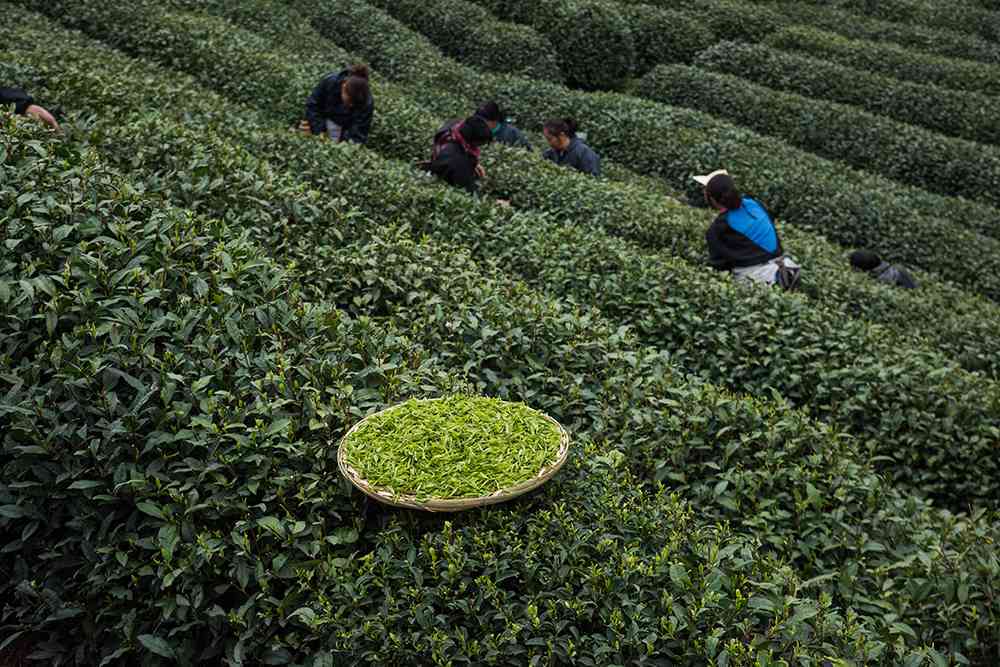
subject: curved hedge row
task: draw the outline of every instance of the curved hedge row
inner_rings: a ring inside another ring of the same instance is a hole
[[[996,41],[974,36],[966,32],[949,29],[939,26],[922,26],[891,21],[868,18],[826,5],[818,6],[807,3],[786,3],[781,8],[788,21],[788,27],[799,25],[811,27],[839,34],[845,37],[876,42],[890,42],[915,51],[951,58],[973,60],[994,65],[1000,63],[1000,47]]]
[[[773,31],[788,24],[782,13],[768,8],[734,0],[707,0],[695,6],[682,0],[619,0],[620,4],[628,6],[648,6],[682,13],[703,24],[721,39],[748,41],[757,41]]]
[[[926,53],[996,64],[1000,63],[1000,48],[994,40],[973,36],[963,29],[957,31],[944,28],[939,25],[924,26],[877,19],[838,9],[834,5],[768,0],[755,0],[751,3],[741,3],[730,0],[706,0],[695,6],[684,0],[621,0],[628,4],[645,4],[689,13],[695,19],[703,22],[721,38],[754,43],[760,42],[775,31],[796,26],[808,26],[837,33],[851,38],[894,43]]]
[[[572,463],[534,502],[463,517],[456,528],[433,520],[380,532],[366,521],[356,534],[339,533],[331,544],[362,544],[370,556],[341,558],[343,546],[317,545],[313,533],[297,531],[298,505],[285,504],[271,530],[232,533],[250,537],[245,547],[225,530],[207,547],[184,538],[171,551],[181,571],[165,591],[166,566],[141,572],[131,588],[148,594],[116,600],[104,618],[122,627],[105,641],[132,657],[144,629],[168,636],[180,655],[210,647],[205,659],[237,653],[252,661],[369,659],[410,662],[491,657],[517,665],[538,649],[552,656],[629,662],[651,641],[652,659],[698,660],[708,636],[714,655],[754,660],[744,643],[727,641],[730,632],[783,656],[795,638],[796,657],[814,649],[801,638],[817,632],[816,656],[833,653],[865,662],[908,657],[964,654],[975,660],[988,648],[996,612],[989,601],[989,538],[981,524],[958,521],[895,493],[854,463],[845,439],[796,415],[702,388],[679,385],[648,367],[633,367],[621,378],[606,378],[618,402],[602,403],[592,423],[612,426],[614,440],[642,448],[638,474],[661,477],[702,500],[694,524],[686,507],[636,486],[617,453],[587,448],[588,466]],[[392,311],[415,333],[439,328],[433,347],[452,351],[471,338],[494,350],[572,321],[569,312],[541,320],[519,300],[508,308],[509,293],[490,294],[477,274],[463,278],[460,256],[395,242],[369,243],[347,252],[325,254],[306,241],[300,265],[311,271],[308,283],[366,312]],[[310,209],[331,201],[329,194],[295,189],[260,197],[260,182],[281,188],[275,173],[243,174],[256,149],[211,167],[199,136],[217,143],[211,95],[201,95],[203,121],[179,107],[173,125],[154,113],[131,116],[135,140],[151,135],[149,165],[160,172],[156,151],[177,156],[171,164],[191,173],[161,180],[162,185],[250,222],[282,237],[286,207],[298,215],[288,232],[296,238],[311,224],[323,232],[372,229],[365,219],[349,214],[336,225]],[[811,581],[756,557],[752,543],[760,540],[818,568],[824,563],[839,584]],[[522,331],[482,339],[482,323],[450,315],[470,294],[479,294],[491,323],[529,316]],[[284,151],[294,141],[317,175],[329,169],[330,147],[292,137],[260,134],[259,139]],[[703,609],[701,571],[764,585],[747,606],[748,591],[713,585],[712,613]],[[214,624],[219,634],[201,633],[206,623],[184,623],[185,607],[196,614],[216,603],[224,614],[242,607],[239,625]],[[593,346],[593,359],[639,363],[634,355],[609,355],[605,345],[619,336],[549,351],[551,360],[583,354]],[[276,557],[298,548],[314,556],[308,578],[290,577]],[[103,638],[81,638],[71,617],[47,625],[47,632],[88,650]],[[423,187],[425,202],[443,212],[469,207],[458,193]],[[708,516],[721,514],[758,533],[752,542],[705,526]],[[614,610],[637,602],[628,590],[655,591],[643,604],[650,613],[631,617],[619,633]],[[103,579],[71,592],[107,603]],[[164,99],[187,100],[175,77],[163,77]],[[855,600],[864,625],[844,622],[841,601]],[[513,588],[500,583],[511,574],[529,571],[539,575]],[[421,592],[416,625],[412,601],[393,594],[405,588]],[[182,593],[180,614],[153,605]],[[160,520],[137,513],[147,534],[156,534]],[[69,528],[91,535],[92,512]],[[370,155],[344,147],[344,165]],[[80,72],[93,77],[93,56],[79,59]],[[345,627],[343,633],[323,631],[318,617]],[[245,580],[231,566],[233,556],[246,559]],[[717,445],[727,452],[723,473],[714,462]],[[312,487],[299,491],[303,507],[316,500]],[[473,230],[495,227],[474,216],[466,222]],[[765,448],[746,446],[757,436],[769,440]],[[817,587],[836,598],[809,597]],[[168,146],[157,132],[177,133]],[[559,606],[558,600],[574,600],[580,609]],[[130,72],[119,58],[111,72]],[[152,85],[147,70],[134,80]],[[592,368],[580,367],[581,378],[592,378]],[[180,469],[181,481],[190,484],[190,471]],[[319,256],[337,263],[325,271]],[[469,599],[460,610],[450,602]]]
[[[979,36],[988,40],[1000,40],[1000,12],[987,10],[964,3],[940,2],[936,0],[881,0],[874,2],[867,0],[835,0],[831,4],[825,0],[808,0],[814,4],[830,4],[861,15],[888,21],[931,27],[943,27],[960,32]]]
[[[634,69],[636,58],[636,45],[628,23],[613,4],[597,0],[558,0],[542,3],[531,0],[476,0],[476,4],[484,6],[500,18],[528,25],[546,35],[559,56],[560,67],[570,84],[585,89],[618,89]],[[303,7],[303,11],[312,16],[316,9]]]
[[[988,41],[995,41],[1000,35],[1000,13],[973,6],[968,3],[950,3],[933,0],[880,0],[876,3],[869,0],[808,0],[804,3],[781,0],[754,0],[762,5],[781,9],[801,4],[816,6],[821,13],[832,9],[844,11],[845,17],[868,19],[933,29],[945,29],[978,37]]]
[[[826,60],[846,67],[922,84],[931,84],[972,93],[974,99],[985,102],[988,96],[1000,96],[1000,66],[920,53],[898,45],[871,41],[853,40],[834,33],[805,27],[793,27],[780,30],[768,36],[763,43],[776,48]]]
[[[464,0],[372,0],[371,4],[389,12],[398,19],[424,34],[446,54],[477,69],[521,75],[530,78],[561,82],[564,78],[553,45],[531,27],[500,21],[484,8]]]
[[[502,257],[502,265],[516,267],[522,276],[542,288],[556,286],[584,302],[597,304],[618,319],[634,325],[651,345],[669,348],[689,369],[728,386],[763,392],[773,386],[798,405],[813,406],[822,416],[889,447],[882,453],[905,460],[893,473],[928,492],[949,496],[959,490],[963,497],[988,497],[992,492],[992,475],[983,480],[968,480],[969,457],[978,462],[996,437],[988,426],[997,407],[992,386],[943,367],[942,360],[864,333],[864,325],[852,321],[834,333],[829,330],[829,316],[807,305],[765,292],[746,296],[702,269],[664,258],[644,258],[637,247],[585,229],[569,229],[533,216],[519,226],[510,221],[488,235],[478,225],[463,237],[450,219],[427,213],[417,218],[418,231],[433,229],[437,235]],[[370,174],[359,178],[359,157],[332,171],[345,176],[333,186],[327,174],[336,155],[330,155],[323,170],[313,173],[332,191],[344,195],[356,193],[356,202],[372,202],[371,216],[387,214],[386,201],[400,198],[399,186],[386,178],[384,164],[376,162]],[[757,337],[765,347],[780,322],[786,322],[801,347],[801,354],[768,355],[762,368],[760,353],[750,342]],[[955,448],[943,459],[939,449],[925,447],[924,435],[945,415],[949,416],[955,432],[938,438],[954,438]],[[267,152],[303,178],[309,175],[308,167],[295,162],[293,145]],[[891,397],[869,395],[864,388],[885,373],[895,378],[896,390]],[[649,304],[648,285],[670,286],[672,298],[661,304]],[[706,311],[734,320],[703,332],[699,323]],[[828,378],[817,363],[820,358],[836,367],[853,369],[849,376]],[[719,332],[743,329],[738,347],[721,356],[717,352],[727,347],[728,338]],[[575,258],[552,263],[562,248],[590,248]],[[946,373],[947,385],[926,381],[931,369]],[[561,171],[549,167],[550,187],[560,180]],[[389,190],[377,194],[371,181],[382,180]],[[565,284],[567,275],[579,281],[578,291]],[[170,15],[157,16],[160,25],[171,26]],[[910,415],[905,427],[897,421],[898,414]],[[421,210],[412,201],[404,210]],[[189,20],[177,24],[193,28]]]
[[[619,3],[618,10],[626,20],[634,37],[636,52],[636,59],[633,74],[640,75],[648,71],[658,64],[679,62],[690,63],[699,52],[717,41],[714,32],[700,19],[683,12],[668,10],[647,5],[632,5]]]
[[[777,137],[803,149],[831,159],[845,162],[861,169],[945,195],[958,195],[994,206],[1000,205],[1000,192],[994,186],[1000,182],[1000,148],[948,137],[907,124],[885,119],[852,106],[814,99],[754,84],[735,76],[711,72],[719,62],[724,69],[735,71],[741,69],[732,62],[754,58],[749,52],[755,48],[724,41],[699,56],[698,64],[708,69],[678,65],[660,65],[643,78],[637,90],[644,96],[657,101],[703,111],[766,135]],[[1000,210],[986,220],[970,221],[969,226],[994,236],[1000,235]],[[726,91],[739,91],[749,103],[736,105]],[[762,71],[767,64],[756,61]],[[739,55],[740,49],[747,49],[748,53]]]
[[[876,114],[902,122],[918,125],[949,135],[990,144],[1000,144],[1000,120],[990,111],[997,102],[994,98],[927,85],[897,80],[890,77],[849,68],[824,60],[825,56],[799,55],[760,45],[730,44],[705,49],[696,61],[697,65],[771,87],[803,95],[857,106]]]
[[[793,227],[782,231],[787,245],[811,267],[805,278],[805,289],[814,298],[853,317],[859,315],[890,326],[908,339],[915,335],[946,351],[969,368],[983,370],[996,377],[1000,369],[1000,343],[993,334],[1000,318],[995,307],[941,285],[933,287],[931,277],[920,276],[925,286],[916,294],[886,289],[849,270],[843,253],[823,240]],[[514,161],[509,157],[496,167],[498,179],[487,179],[488,188],[503,196],[512,197],[518,205],[541,209],[554,219],[576,222],[582,213],[607,230],[655,248],[664,248],[701,265],[704,251],[703,233],[709,216],[684,206],[672,206],[662,198],[630,188],[566,177],[557,189],[548,188],[540,164],[528,155]],[[219,40],[224,40],[230,76],[220,82],[205,80],[229,95],[273,110],[288,93],[280,76],[267,79],[276,82],[270,97],[245,96],[241,76],[258,77],[259,53],[268,52],[269,44],[255,41],[224,23],[203,22],[185,27],[185,33],[198,35],[195,41],[181,43],[171,50],[148,49],[150,57],[169,57],[174,64],[199,61],[201,49],[210,60]],[[392,103],[380,105],[380,119],[372,136],[372,144],[390,155],[409,156],[424,146],[418,128],[432,132],[439,120],[422,114],[408,99],[379,82],[376,95]],[[142,32],[135,21],[121,35],[130,40],[130,48],[142,48]],[[96,24],[102,13],[88,14],[84,5],[75,4],[72,15],[75,20],[89,15]],[[273,56],[273,60],[308,62],[306,52]],[[116,27],[105,19],[101,24],[106,36]],[[303,32],[297,42],[308,43],[311,37]],[[282,24],[282,17],[276,15],[270,25]],[[241,53],[234,45],[246,43]],[[255,19],[266,14],[258,10]]]
[[[388,17],[374,16],[370,8],[357,0],[344,0],[326,12],[301,6],[303,12],[313,11],[313,22],[319,31],[364,56],[385,74],[411,83],[418,81],[469,96],[497,97],[523,124],[539,127],[547,117],[573,115],[581,121],[589,142],[600,153],[638,170],[668,178],[675,186],[694,190],[690,175],[725,166],[739,175],[745,187],[766,199],[777,216],[814,230],[845,246],[872,246],[906,264],[935,272],[995,300],[1000,298],[1000,241],[963,229],[970,221],[986,219],[991,208],[942,197],[853,170],[705,115],[613,93],[584,93],[521,78],[480,75],[436,56],[433,49],[421,48],[419,37]],[[973,269],[967,258],[975,256],[980,263]],[[425,97],[433,100],[433,89]]]

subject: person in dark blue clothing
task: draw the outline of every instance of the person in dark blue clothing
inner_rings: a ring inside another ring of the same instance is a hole
[[[477,110],[476,115],[484,119],[492,132],[493,141],[520,148],[531,149],[531,145],[524,133],[514,126],[509,124],[509,120],[494,100],[483,105]]]
[[[587,174],[601,176],[600,158],[584,141],[577,136],[578,125],[572,118],[548,120],[543,127],[543,133],[550,147],[543,153],[542,157],[557,164],[567,166]]]
[[[325,133],[332,141],[348,141],[362,144],[366,143],[370,130],[374,112],[374,102],[370,91],[368,67],[364,65],[355,65],[347,69],[326,75],[319,83],[308,98],[306,104],[306,117],[309,131],[316,136]]]
[[[850,256],[850,263],[854,269],[867,272],[878,281],[906,289],[915,289],[917,284],[910,274],[904,269],[884,261],[874,252],[862,249],[852,252]]]
[[[771,285],[777,284],[786,289],[795,289],[798,284],[800,267],[792,260],[784,255],[781,242],[770,215],[761,203],[751,197],[741,195],[727,171],[719,170],[704,176],[695,176],[694,180],[703,186],[706,202],[720,212],[706,232],[706,238],[709,254],[709,263],[714,269],[731,271],[738,280],[756,282]]]
[[[35,104],[33,97],[20,88],[0,87],[0,107],[13,104],[15,114],[34,117],[56,130],[61,130],[60,126],[53,114],[43,107]]]

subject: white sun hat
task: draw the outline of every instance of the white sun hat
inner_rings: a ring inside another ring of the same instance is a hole
[[[729,175],[728,171],[724,169],[720,169],[712,172],[706,175],[697,175],[693,176],[694,180],[703,186],[707,186],[710,181],[716,176],[721,175]]]

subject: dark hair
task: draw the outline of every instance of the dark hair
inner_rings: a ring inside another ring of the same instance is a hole
[[[484,145],[490,142],[492,138],[492,132],[484,119],[477,115],[465,119],[459,131],[466,141],[473,145],[480,146]]]
[[[880,265],[881,261],[880,257],[874,252],[867,250],[858,250],[851,253],[850,258],[850,262],[853,267],[861,270],[868,271],[875,269]]]
[[[578,128],[577,122],[571,118],[564,118],[560,119],[550,119],[543,126],[545,131],[554,136],[565,135],[571,138],[576,136],[576,132]]]
[[[742,196],[736,187],[734,181],[731,176],[724,174],[719,174],[711,179],[706,186],[707,195],[715,202],[723,206],[728,210],[738,210],[742,205]]]
[[[347,93],[353,104],[361,105],[365,105],[370,97],[369,72],[367,65],[361,64],[355,64],[348,68],[349,75],[345,82]]]
[[[504,115],[496,101],[491,101],[480,106],[475,115],[480,117],[487,121],[496,122],[500,122],[504,119]]]

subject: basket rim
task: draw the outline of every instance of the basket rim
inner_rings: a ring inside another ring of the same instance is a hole
[[[397,408],[410,401],[428,402],[442,400],[446,397],[416,398],[407,399],[366,416],[353,425],[338,441],[337,461],[339,470],[350,483],[369,497],[391,506],[433,512],[452,512],[495,504],[507,501],[529,492],[539,487],[553,477],[562,467],[568,459],[570,440],[569,434],[561,424],[549,415],[539,410],[532,409],[557,427],[560,434],[560,445],[554,462],[540,469],[536,475],[513,486],[504,488],[484,496],[451,499],[441,498],[431,498],[420,500],[409,494],[393,494],[372,485],[365,480],[355,468],[346,461],[344,442],[356,430],[369,419]]]

